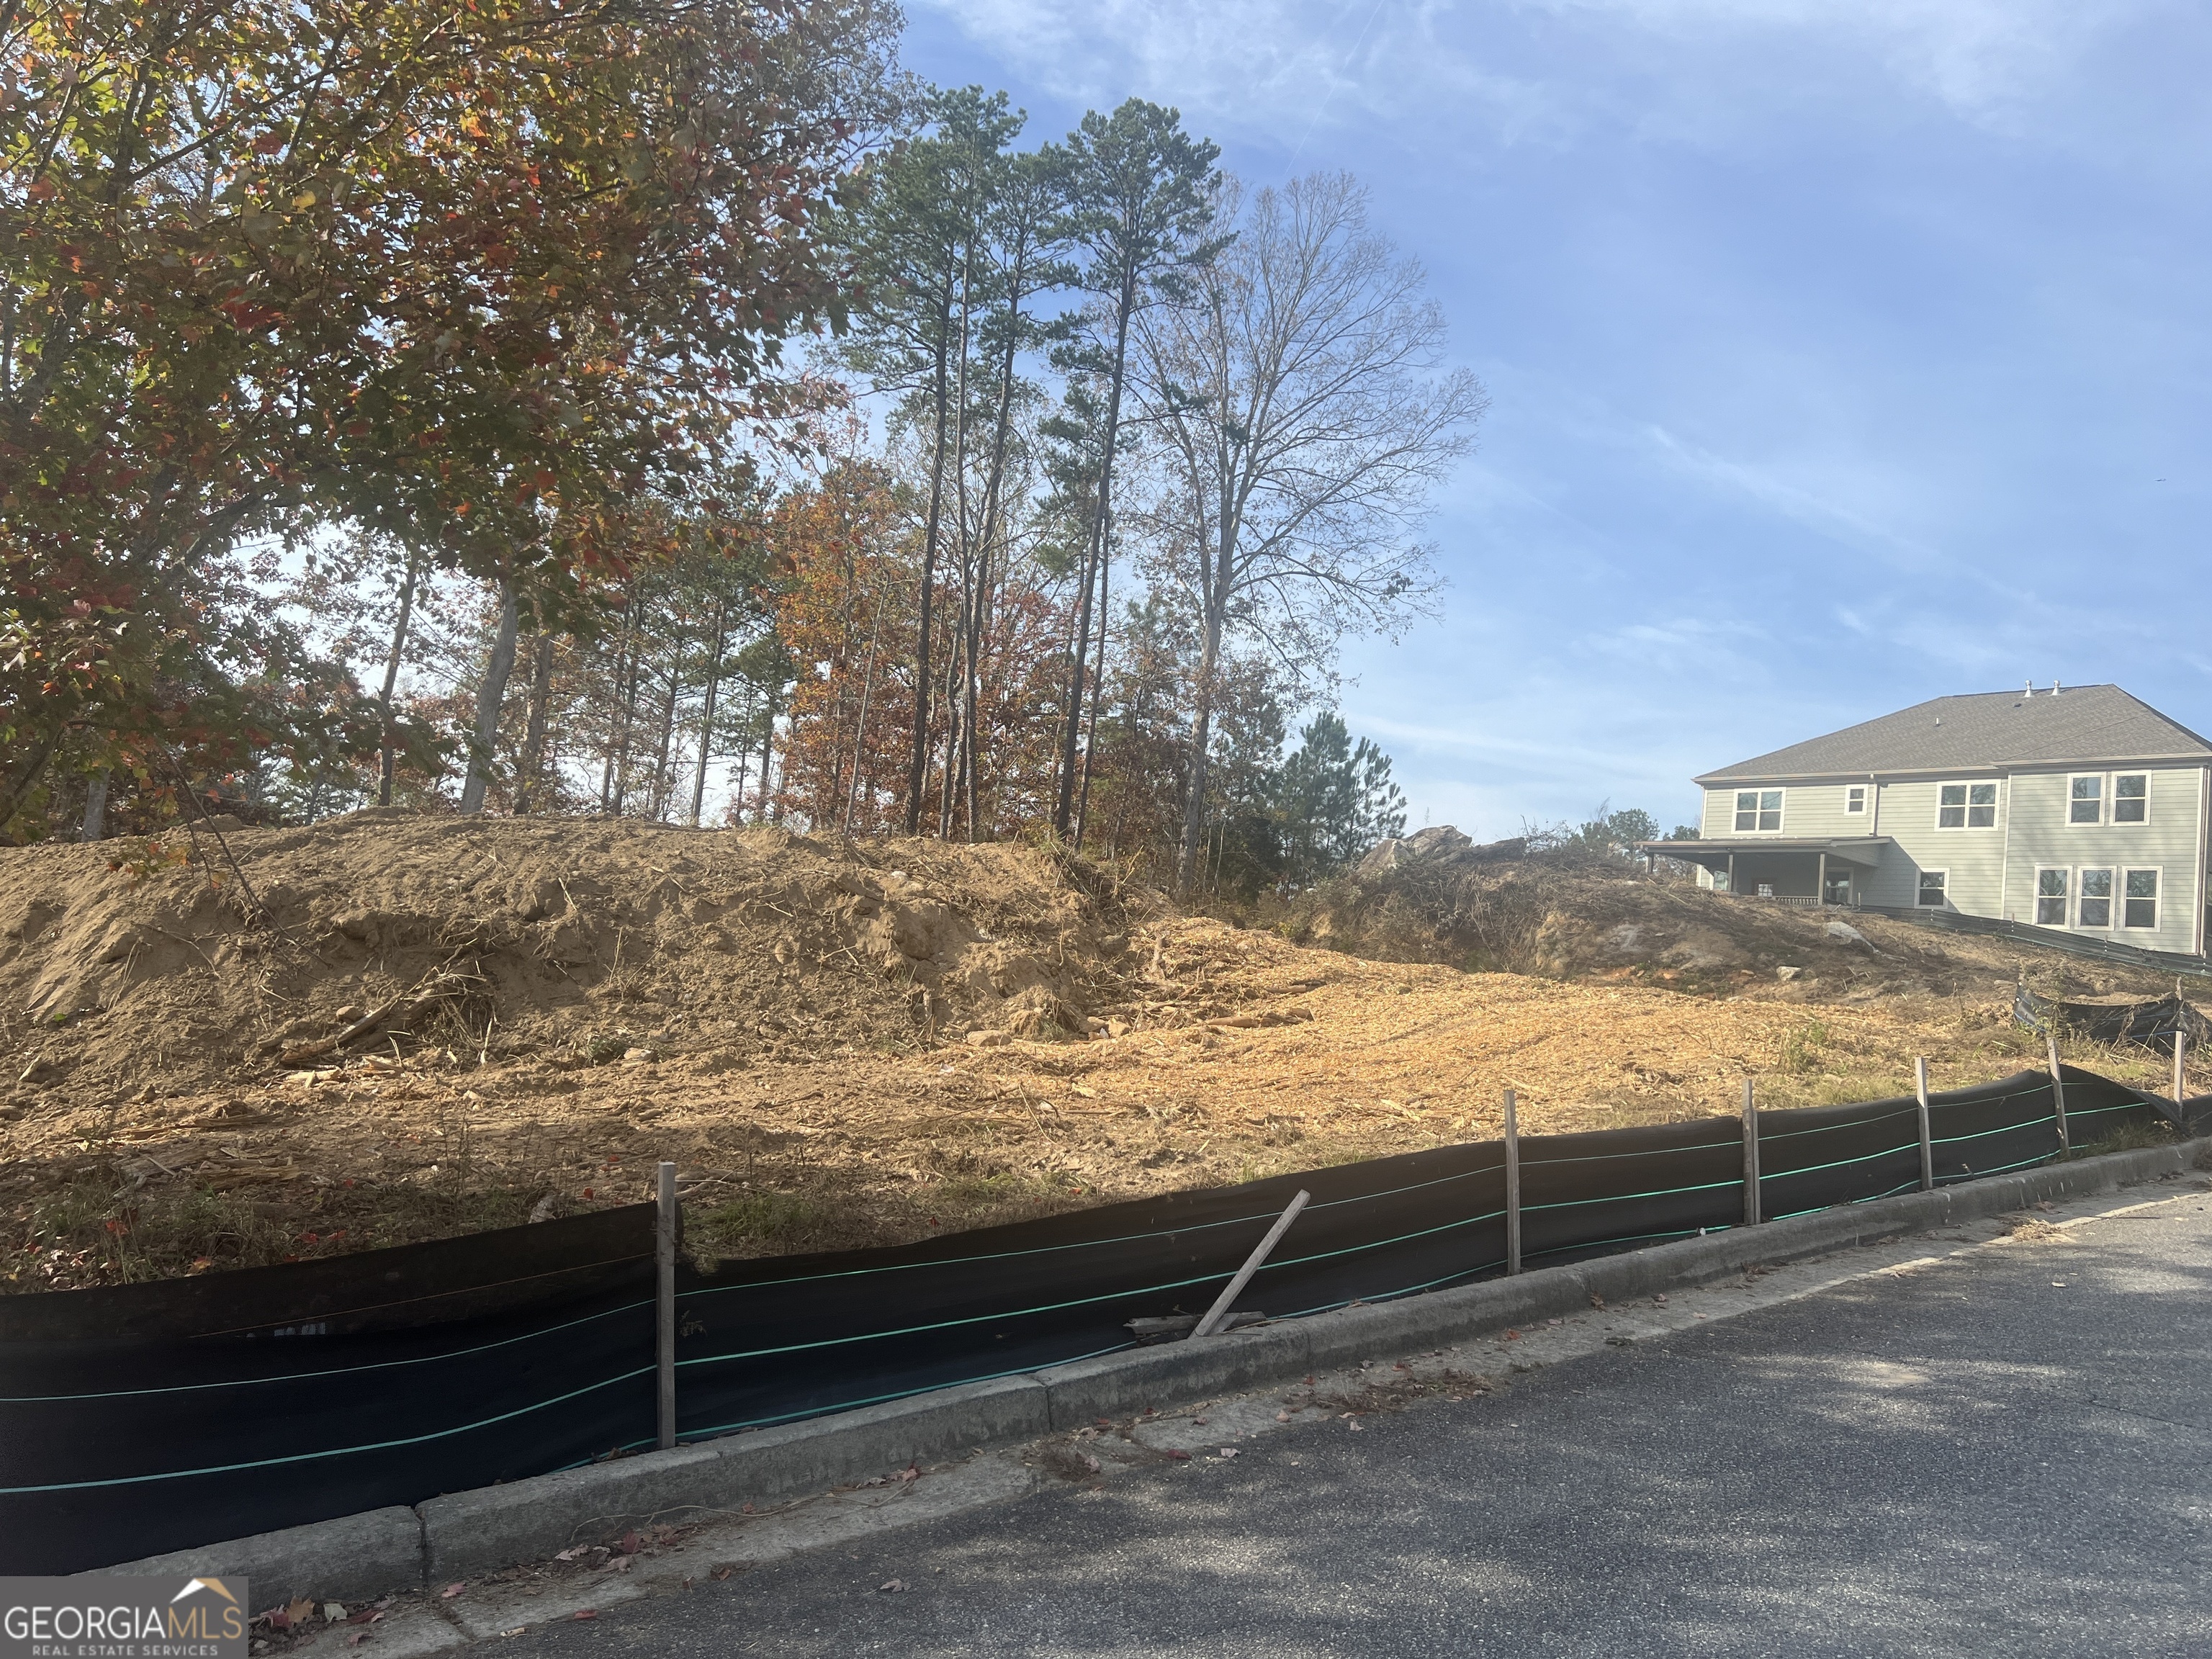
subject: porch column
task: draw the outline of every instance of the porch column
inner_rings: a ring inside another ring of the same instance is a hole
[[[1734,896],[1736,893],[1735,866],[1735,854],[1731,850],[1728,855],[1727,870],[1727,883],[1729,893]]]
[[[1826,906],[1827,855],[1824,850],[1818,854],[1818,866],[1816,879],[1816,902],[1822,906]]]

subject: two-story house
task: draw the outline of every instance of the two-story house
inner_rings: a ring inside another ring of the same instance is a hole
[[[1698,865],[1701,885],[1790,902],[1890,908],[1945,908],[2154,949],[2202,955],[2205,948],[2208,818],[2212,820],[2212,744],[2113,685],[1945,696],[1699,776],[1705,804],[1698,840],[1648,843],[1647,850]]]

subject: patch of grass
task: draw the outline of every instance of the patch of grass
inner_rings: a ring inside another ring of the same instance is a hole
[[[1832,1042],[1832,1034],[1828,1027],[1818,1018],[1808,1021],[1788,1036],[1784,1044],[1781,1057],[1781,1068],[1789,1073],[1802,1076],[1817,1073],[1824,1067],[1821,1052]]]
[[[2070,1155],[2075,1160],[2121,1152],[2172,1145],[2177,1138],[2171,1125],[2160,1121],[2124,1125],[2095,1141],[2075,1146]]]
[[[686,1218],[686,1237],[696,1248],[710,1255],[753,1252],[747,1248],[766,1243],[786,1243],[821,1230],[830,1217],[827,1206],[802,1194],[766,1190],[749,1194]]]
[[[287,1226],[262,1214],[243,1196],[192,1188],[143,1193],[118,1192],[111,1182],[93,1174],[33,1199],[16,1217],[0,1291],[16,1291],[139,1282],[210,1270],[266,1265],[285,1260],[297,1250]]]

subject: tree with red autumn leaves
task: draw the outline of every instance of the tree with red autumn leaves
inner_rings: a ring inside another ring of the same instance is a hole
[[[788,335],[841,326],[846,299],[836,255],[814,228],[893,107],[895,14],[878,0],[466,1],[458,9],[406,0],[15,0],[0,7],[0,830],[34,803],[53,769],[164,771],[153,757],[284,744],[300,722],[298,639],[221,600],[242,544],[344,523],[385,533],[555,612],[578,604],[579,572],[626,552],[606,526],[636,522],[631,503],[651,494],[711,507],[744,442],[781,438],[821,392],[782,362]],[[307,724],[378,735],[357,687],[338,684]]]

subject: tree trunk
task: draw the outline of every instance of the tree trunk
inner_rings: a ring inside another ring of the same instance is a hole
[[[1218,665],[1222,622],[1209,604],[1193,715],[1188,784],[1177,873],[1177,896],[1188,898],[1198,872],[1199,856],[1203,842],[1212,696]]]
[[[95,842],[102,838],[104,831],[104,817],[110,786],[110,769],[103,768],[90,777],[88,783],[86,801],[78,840],[87,842]]]
[[[767,718],[763,738],[760,821],[773,822],[780,820],[780,812],[775,805],[772,792],[775,729],[777,695],[773,686],[767,690],[766,713]]]
[[[933,386],[936,420],[931,489],[926,523],[923,566],[921,579],[915,696],[915,705],[905,825],[907,835],[917,835],[929,753],[928,736],[932,610],[936,557],[939,545],[948,421],[945,330],[949,324],[949,300],[946,314],[940,319]]]
[[[1117,323],[1116,342],[1109,383],[1109,393],[1090,554],[1085,564],[1084,589],[1075,637],[1068,711],[1062,744],[1060,787],[1054,817],[1054,831],[1065,837],[1070,831],[1077,778],[1077,750],[1082,726],[1085,659],[1087,653],[1090,592],[1097,562],[1109,556],[1106,534],[1110,513],[1112,474],[1115,455],[1131,313],[1135,301],[1135,271],[1133,264],[1124,275]]]
[[[617,740],[611,758],[613,779],[612,813],[621,816],[626,806],[631,744],[636,724],[637,705],[642,686],[643,672],[641,659],[633,637],[626,678],[621,688],[622,701],[618,713]]]
[[[398,609],[379,701],[380,728],[379,806],[391,805],[394,784],[396,735],[392,726],[392,702],[410,622],[412,604],[420,573],[419,560],[410,552],[401,587]]]
[[[656,754],[649,814],[655,822],[665,822],[672,796],[672,780],[670,775],[674,718],[679,685],[675,663],[672,660]]]
[[[842,834],[851,836],[855,798],[858,792],[866,726],[871,703],[873,678],[877,665],[878,648],[885,597],[879,590],[868,649],[868,657],[856,727],[851,775],[847,786],[842,823]]]
[[[719,685],[726,641],[726,601],[717,600],[714,642],[710,659],[700,731],[699,755],[689,816],[690,825],[697,828],[702,812],[704,791],[709,763]]]
[[[618,810],[614,792],[618,751],[627,735],[623,732],[620,704],[611,711],[603,769],[600,811],[604,814]],[[629,652],[640,596],[634,592],[624,609],[623,630],[618,639],[612,678],[615,696],[621,699],[629,670]]]
[[[499,714],[514,660],[519,622],[517,599],[511,577],[501,580],[502,600],[496,635],[478,693],[476,722],[468,772],[464,783],[459,810],[465,814],[482,811],[489,781]]]
[[[1073,825],[1073,844],[1078,851],[1083,845],[1092,774],[1098,710],[1103,698],[1103,672],[1109,620],[1109,585],[1110,575],[1110,553],[1100,560],[1097,643],[1090,707],[1083,749],[1081,787]]]
[[[540,617],[533,649],[533,668],[524,750],[514,810],[520,815],[537,811],[544,785],[544,758],[556,638],[544,629]]]

